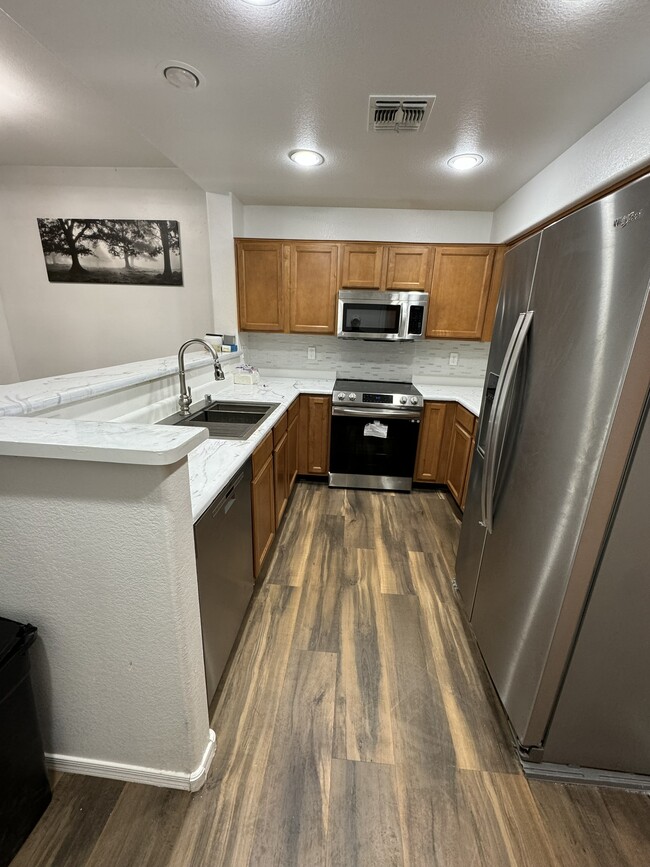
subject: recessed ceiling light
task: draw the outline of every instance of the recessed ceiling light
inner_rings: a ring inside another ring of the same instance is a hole
[[[324,158],[320,153],[310,150],[298,149],[290,152],[288,156],[292,161],[301,166],[310,167],[320,165],[324,163]]]
[[[165,78],[170,84],[179,89],[187,91],[196,89],[200,83],[199,77],[195,73],[188,69],[180,66],[171,65],[164,68],[163,73]]]
[[[243,0],[247,5],[262,6],[268,6],[273,5],[280,0]]]
[[[470,169],[480,165],[483,161],[483,157],[478,154],[460,154],[454,156],[448,160],[447,164],[451,167],[457,170],[462,171]]]

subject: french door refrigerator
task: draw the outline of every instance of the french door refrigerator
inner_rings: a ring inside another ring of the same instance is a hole
[[[508,251],[489,359],[478,434],[456,564],[456,579],[461,598],[491,677],[524,753],[534,760],[573,762],[570,749],[543,750],[559,742],[552,729],[555,708],[572,707],[566,691],[578,689],[569,676],[572,657],[580,658],[584,671],[590,666],[580,647],[590,623],[590,602],[598,597],[599,568],[606,555],[642,429],[650,369],[650,178],[645,177],[557,222]],[[599,737],[584,728],[586,738],[601,738],[603,750],[585,751],[596,767],[650,774],[650,648],[648,551],[650,478],[640,484],[639,473],[648,473],[648,462],[637,461],[635,489],[647,494],[637,506],[646,523],[617,598],[615,577],[610,598],[611,623],[607,621],[607,606],[589,640],[608,642],[614,665],[621,642],[612,638],[612,630],[625,630],[628,649],[623,656],[628,681],[636,683],[622,721],[616,700],[600,706]],[[627,725],[635,728],[635,743],[629,756],[611,760],[604,741],[618,739]],[[596,670],[591,675],[592,691],[607,689],[607,678]],[[645,617],[625,615],[627,605],[630,611],[645,605]],[[573,743],[580,741],[580,719],[572,729]]]

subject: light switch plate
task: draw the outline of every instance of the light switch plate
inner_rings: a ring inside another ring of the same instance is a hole
[[[452,367],[456,367],[458,364],[459,357],[459,353],[455,352],[451,352],[449,356],[449,366]]]
[[[309,360],[315,360],[316,358],[316,348],[314,347],[308,347],[307,352],[308,361]]]

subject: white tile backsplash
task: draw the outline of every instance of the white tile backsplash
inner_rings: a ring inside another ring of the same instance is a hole
[[[331,336],[287,334],[261,334],[249,332],[240,334],[243,352],[248,363],[262,370],[291,369],[314,373],[325,370],[335,371],[340,378],[403,380],[426,377],[459,380],[483,380],[487,364],[490,343],[468,341],[429,340],[401,343],[344,340]],[[450,352],[458,353],[458,366],[449,367]],[[312,361],[308,357],[308,347],[316,347],[316,358]]]

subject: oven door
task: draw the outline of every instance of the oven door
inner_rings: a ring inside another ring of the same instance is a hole
[[[403,339],[403,312],[404,306],[402,301],[391,296],[386,297],[385,293],[375,292],[373,300],[350,300],[339,296],[338,309],[338,319],[337,336],[351,338],[393,340]]]
[[[332,411],[330,458],[330,486],[396,490],[411,490],[414,471],[421,415],[419,411],[378,409],[374,412],[364,407],[334,407]]]

